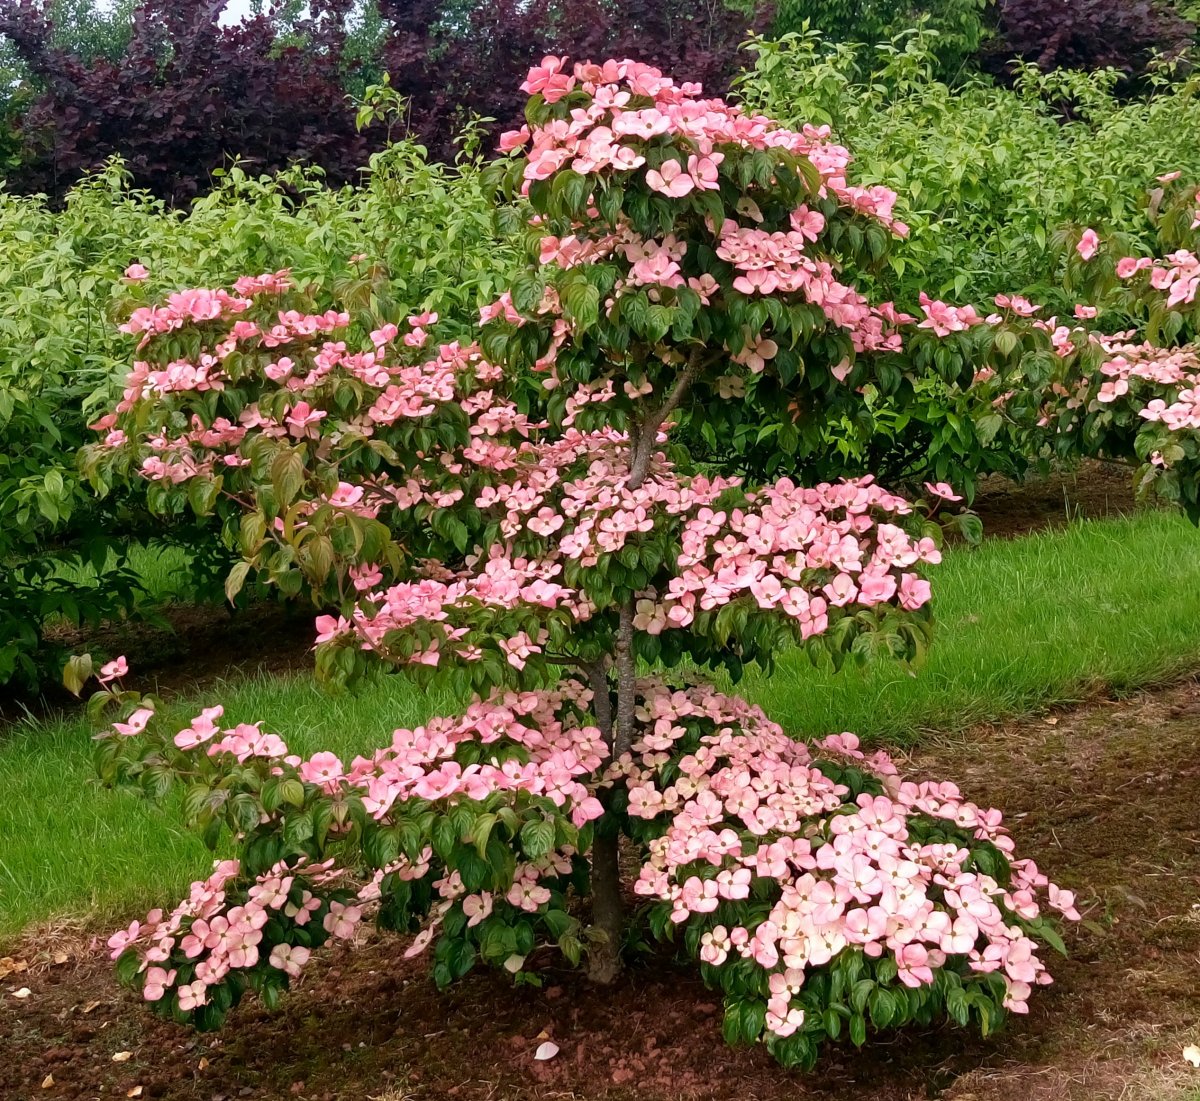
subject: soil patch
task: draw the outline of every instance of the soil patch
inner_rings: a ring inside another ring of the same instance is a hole
[[[972,506],[983,522],[985,537],[1009,538],[1061,527],[1075,520],[1132,514],[1137,508],[1133,488],[1133,468],[1117,463],[1086,460],[1077,469],[1062,471],[1016,483],[995,475],[982,479]]]
[[[912,772],[956,779],[972,798],[1004,808],[1022,852],[1036,853],[1048,874],[1081,892],[1087,923],[1069,932],[1070,960],[1051,960],[1056,983],[1035,994],[1032,1013],[986,1041],[948,1028],[873,1039],[863,1050],[831,1047],[815,1074],[799,1075],[778,1070],[761,1048],[731,1052],[721,1043],[719,1002],[687,971],[657,966],[631,970],[612,991],[592,991],[572,973],[549,973],[541,990],[517,990],[497,975],[479,973],[442,995],[433,988],[421,961],[401,961],[402,940],[378,937],[322,958],[274,1016],[245,1003],[223,1034],[200,1036],[157,1020],[131,995],[116,988],[107,961],[85,951],[87,937],[29,942],[30,970],[0,980],[0,1097],[16,1100],[137,1097],[203,1101],[254,1099],[465,1101],[808,1101],[901,1101],[933,1097],[951,1101],[1169,1101],[1196,1096],[1200,1075],[1181,1058],[1183,1045],[1200,1041],[1200,792],[1200,687],[1190,682],[1159,692],[993,728],[922,746],[907,763]],[[536,1063],[532,1052],[548,1037],[562,1049],[553,1062]]]
[[[96,628],[50,632],[50,639],[70,653],[91,652],[96,658],[125,654],[132,671],[128,686],[159,694],[181,694],[223,680],[311,669],[315,613],[309,604],[264,602],[233,612],[224,606],[171,604],[160,609],[161,623],[131,620],[109,621]],[[29,714],[47,716],[57,711],[77,710],[80,703],[57,684],[46,684],[40,697],[0,699],[0,723]]]

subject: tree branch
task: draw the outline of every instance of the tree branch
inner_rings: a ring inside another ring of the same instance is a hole
[[[633,644],[635,605],[631,595],[621,607],[616,645],[617,695],[617,711],[613,743],[614,758],[631,750],[635,717],[636,672]]]
[[[703,367],[716,358],[705,358],[703,347],[697,347],[694,351],[661,405],[644,419],[631,427],[631,471],[628,488],[635,489],[641,485],[648,473],[650,461],[657,441],[658,430],[666,420],[679,406]]]

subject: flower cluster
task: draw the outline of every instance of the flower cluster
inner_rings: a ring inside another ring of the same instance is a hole
[[[1051,981],[1037,953],[1043,908],[1077,920],[1073,896],[1050,883],[1031,861],[1017,859],[998,811],[980,809],[949,783],[902,781],[887,754],[863,755],[853,734],[836,735],[809,747],[788,737],[757,708],[704,687],[681,691],[653,682],[643,685],[639,714],[644,732],[625,767],[629,816],[645,823],[636,833],[649,849],[634,891],[655,902],[669,923],[688,927],[703,962],[718,970],[748,960],[762,970],[766,1032],[783,1039],[804,1026],[805,1008],[798,996],[811,972],[832,965],[843,953],[894,962],[894,975],[906,988],[933,987],[936,972],[948,969],[966,978],[998,974],[1003,980],[1003,1007],[1024,1013],[1033,986]]]
[[[363,791],[363,807],[377,820],[387,815],[397,800],[416,798],[434,801],[458,796],[481,801],[495,793],[525,793],[546,798],[578,827],[600,816],[602,808],[583,781],[598,771],[609,752],[597,727],[569,721],[569,715],[584,713],[592,693],[577,682],[566,679],[558,689],[539,693],[503,692],[488,700],[472,703],[461,718],[432,720],[417,730],[396,730],[391,745],[369,759],[359,758],[342,777],[323,773],[322,782],[332,784],[340,780]],[[480,761],[464,764],[455,755],[464,747],[489,747]],[[299,772],[306,780],[304,765]]]
[[[1149,270],[1149,284],[1155,291],[1166,292],[1166,302],[1168,309],[1194,303],[1200,284],[1200,259],[1191,250],[1181,249],[1160,260],[1143,257],[1126,257],[1118,261],[1116,271],[1119,278],[1129,280],[1142,271]]]
[[[1097,306],[1076,305],[1073,322],[1065,323],[1055,316],[1040,318],[1041,308],[1021,296],[998,296],[995,304],[1016,319],[1045,334],[1064,368],[1047,388],[1038,424],[1061,434],[1089,432],[1103,441],[1101,449],[1116,453],[1133,451],[1161,470],[1196,458],[1200,437],[1200,352],[1195,345],[1164,347],[1147,340],[1137,340],[1134,330],[1108,333],[1089,327],[1099,314]],[[1194,300],[1200,264],[1192,254],[1182,250],[1164,261],[1127,257],[1116,263],[1118,278],[1130,281],[1138,272],[1150,270],[1149,292],[1163,299],[1167,309],[1176,309]],[[1094,231],[1095,242],[1085,235],[1080,252],[1085,261],[1094,258],[1100,247]],[[985,320],[997,326],[1006,319],[997,313]],[[1080,370],[1084,353],[1095,366]],[[1010,392],[997,399],[1002,406],[1014,395]],[[1129,443],[1141,436],[1148,444]]]
[[[932,538],[915,539],[891,521],[912,511],[906,501],[879,488],[868,478],[804,488],[785,478],[747,497],[745,506],[719,511],[704,509],[683,526],[679,576],[671,580],[663,600],[650,614],[673,626],[689,626],[697,612],[723,606],[747,593],[761,610],[777,609],[800,622],[803,638],[822,633],[828,623],[827,608],[855,604],[868,607],[893,601],[913,612],[929,601],[930,587],[913,568],[919,563],[937,564],[941,556]]]
[[[791,213],[791,231],[770,233],[755,227],[738,227],[728,222],[723,227],[717,255],[731,264],[737,273],[732,288],[746,295],[762,295],[800,293],[804,299],[817,305],[833,323],[849,331],[856,351],[898,351],[902,345],[899,327],[914,319],[896,310],[891,302],[875,307],[856,289],[838,281],[829,261],[805,255],[805,243],[815,241],[824,227],[824,217],[802,205]]]
[[[637,734],[629,752],[614,761],[599,729],[586,720],[594,701],[590,687],[568,677],[550,692],[503,692],[471,705],[463,715],[395,731],[389,746],[346,765],[331,753],[292,756],[281,738],[246,724],[222,731],[220,707],[208,709],[175,735],[143,746],[119,733],[113,744],[124,753],[179,756],[181,774],[203,747],[208,757],[253,761],[262,778],[245,789],[262,792],[273,783],[285,799],[262,805],[253,836],[285,843],[293,810],[318,819],[326,808],[342,807],[337,863],[292,852],[257,874],[235,861],[222,861],[169,916],[157,910],[109,939],[114,958],[148,1001],[202,1022],[219,1019],[246,987],[287,986],[326,938],[350,939],[365,915],[389,913],[399,928],[421,928],[406,955],[417,955],[439,937],[446,945],[466,939],[515,972],[529,952],[497,932],[531,918],[548,931],[566,929],[566,895],[607,789],[614,789],[642,861],[634,892],[653,902],[652,927],[682,926],[715,984],[737,960],[754,963],[765,1005],[764,1032],[782,1040],[804,1027],[806,979],[848,956],[895,963],[892,979],[909,988],[932,988],[935,973],[951,969],[967,983],[994,974],[1003,979],[1003,1006],[1021,1013],[1033,986],[1051,981],[1037,953],[1043,906],[1077,919],[1072,894],[1058,889],[1030,861],[1017,859],[997,811],[976,807],[950,783],[903,781],[886,753],[864,754],[851,734],[832,736],[812,746],[791,739],[756,707],[701,683],[676,687],[651,677],[637,683]],[[506,817],[521,858],[504,862],[491,847]],[[382,839],[423,821],[405,854],[382,845]],[[576,829],[566,835],[543,814],[554,812]]]
[[[729,308],[728,295],[781,298],[810,305],[848,339],[847,353],[898,352],[903,328],[914,320],[889,302],[875,305],[840,275],[843,265],[831,255],[830,219],[865,219],[872,255],[877,257],[889,233],[904,236],[908,228],[893,217],[896,194],[883,186],[861,187],[848,183],[850,152],[829,140],[828,126],[792,131],[719,100],[701,99],[698,85],[678,85],[653,68],[630,61],[568,65],[565,58],[547,57],[525,84],[540,96],[539,121],[503,136],[501,150],[524,152],[520,190],[534,200],[541,262],[567,270],[624,259],[603,307],[609,319],[621,315],[621,298],[643,287],[648,301],[691,310],[693,302],[716,313]],[[796,347],[789,325],[810,336],[809,318],[772,316],[772,329],[725,332],[719,341],[729,360],[760,374],[782,347]],[[676,203],[677,232],[648,233],[649,223],[617,204],[596,201],[602,190],[611,198],[636,185]],[[541,187],[571,197],[572,214],[555,219],[542,212]],[[741,193],[738,202],[720,213],[722,179]],[[795,182],[781,216],[776,192],[784,174]],[[567,340],[563,331],[538,366],[552,365]],[[631,396],[647,397],[660,388],[657,381]],[[505,318],[520,325],[518,311],[505,309]],[[730,376],[723,374],[718,385],[730,390]]]
[[[610,753],[598,729],[584,720],[592,691],[578,682],[566,679],[557,690],[539,693],[504,692],[470,706],[461,718],[434,718],[420,728],[395,730],[389,746],[347,765],[327,751],[303,759],[289,752],[282,738],[251,723],[221,729],[222,707],[207,708],[180,732],[138,743],[117,722],[109,736],[116,760],[170,757],[180,777],[199,777],[209,768],[248,764],[256,778],[233,788],[234,799],[257,799],[249,851],[287,849],[292,814],[323,819],[339,841],[339,857],[313,861],[304,851],[288,853],[259,874],[236,860],[218,862],[212,877],[193,884],[189,896],[167,916],[157,910],[108,939],[124,979],[141,987],[144,999],[201,1024],[219,1021],[249,984],[262,993],[299,976],[313,949],[331,938],[350,940],[364,916],[384,910],[398,927],[423,926],[406,955],[418,955],[445,924],[478,938],[525,915],[559,914],[548,919],[560,935],[575,923],[561,913],[568,881],[576,872],[578,830],[604,813],[596,794]],[[524,860],[506,863],[485,846],[490,837],[477,828],[490,807],[489,835],[498,815],[513,826],[507,848],[524,852]],[[464,810],[475,825],[473,841],[493,859],[490,868],[477,857],[468,865],[459,846]],[[411,852],[399,853],[384,840],[423,822]],[[512,952],[496,962],[520,969]],[[357,846],[357,857],[346,858],[346,844]]]
[[[413,315],[401,342],[397,325],[387,325],[371,333],[369,350],[351,351],[346,341],[323,339],[350,326],[348,313],[331,310],[319,315],[288,308],[271,311],[265,299],[275,299],[292,287],[287,271],[237,280],[238,294],[202,289],[171,295],[166,307],[145,307],[136,311],[126,329],[144,333],[142,347],[186,325],[203,324],[203,343],[198,353],[157,367],[147,360],[136,360],[124,383],[124,393],[113,411],[91,427],[103,434],[102,447],[115,450],[134,443],[144,448],[140,471],[147,479],[180,483],[247,466],[246,437],[291,442],[369,438],[402,420],[421,420],[459,397],[463,379],[478,365],[479,378],[491,373],[474,348],[444,344],[433,359],[414,364],[392,356],[394,342],[409,352],[423,347],[429,336],[422,327],[437,321],[436,315]],[[345,393],[349,383],[363,396],[358,406],[343,417],[330,418],[329,406],[334,393]],[[236,390],[227,415],[201,414],[204,394]],[[127,417],[145,434],[132,441],[122,425]],[[147,428],[135,415],[150,409],[157,420]]]
[[[311,958],[312,950],[331,938],[351,940],[364,910],[354,902],[355,890],[338,884],[345,878],[329,861],[314,865],[302,857],[279,863],[258,876],[248,875],[237,860],[217,861],[209,878],[192,884],[188,897],[167,915],[158,909],[111,936],[107,943],[123,977],[139,985],[144,999],[169,1015],[177,1013],[204,1025],[219,1023],[248,985],[269,997],[286,988]]]
[[[527,183],[547,179],[564,167],[584,175],[608,170],[623,173],[638,171],[648,164],[647,153],[664,134],[685,141],[695,152],[683,161],[671,160],[645,170],[649,188],[675,198],[717,187],[717,170],[724,157],[718,147],[727,145],[749,150],[781,149],[812,160],[820,175],[822,189],[847,206],[905,235],[907,228],[892,216],[897,194],[881,185],[865,188],[847,183],[846,174],[852,157],[847,149],[829,140],[830,128],[806,126],[799,132],[786,129],[764,116],[745,114],[742,109],[719,99],[701,99],[702,88],[694,83],[676,84],[655,68],[630,60],[575,64],[568,74],[566,58],[546,57],[521,87],[552,105],[577,90],[586,96],[586,104],[573,111],[569,119],[504,134],[500,146],[505,152],[528,149],[523,172]]]
[[[869,608],[890,603],[914,612],[929,602],[930,588],[916,567],[940,562],[940,553],[930,537],[914,538],[894,522],[913,512],[907,502],[864,479],[804,488],[785,478],[750,494],[721,479],[680,480],[662,454],[642,485],[630,490],[619,440],[604,436],[600,453],[585,436],[570,438],[590,460],[584,477],[564,478],[556,460],[566,458],[565,448],[549,447],[551,462],[541,459],[531,468],[515,465],[518,480],[506,486],[488,486],[476,504],[505,507],[502,531],[538,536],[542,547],[539,558],[512,558],[493,548],[492,556],[459,576],[395,584],[375,592],[347,618],[325,617],[319,624],[318,643],[353,636],[374,651],[386,651],[390,636],[420,623],[433,630],[426,645],[414,648],[403,660],[435,666],[445,655],[478,662],[488,639],[476,637],[480,609],[564,610],[576,623],[590,619],[595,609],[585,593],[559,583],[565,564],[582,580],[603,555],[617,555],[631,542],[672,523],[670,577],[638,591],[634,627],[651,635],[695,626],[697,618],[745,597],[758,609],[794,620],[802,640],[823,634],[830,627],[830,609]],[[508,663],[521,669],[527,656],[541,650],[540,638],[523,633],[498,643]]]

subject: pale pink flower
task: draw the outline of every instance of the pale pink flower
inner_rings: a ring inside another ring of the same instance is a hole
[[[216,722],[223,716],[223,706],[218,705],[213,707],[203,709],[201,715],[194,718],[189,727],[177,733],[174,738],[174,743],[179,749],[188,750],[208,741],[221,731]]]
[[[197,980],[191,983],[181,986],[178,991],[178,1002],[180,1010],[187,1012],[206,1004],[207,1004],[207,986],[201,981]]]
[[[500,135],[498,148],[501,153],[508,153],[524,147],[531,138],[529,127],[524,125],[518,129],[506,131]]]
[[[647,184],[653,190],[675,198],[686,196],[695,188],[695,181],[676,160],[666,160],[659,170],[650,169],[646,175]]]
[[[283,971],[293,978],[299,977],[304,966],[308,961],[312,953],[308,948],[301,946],[294,946],[282,943],[275,945],[268,960],[271,966]]]
[[[143,732],[154,713],[152,708],[142,707],[137,709],[122,722],[115,722],[111,725],[115,731],[123,736],[134,736]]]
[[[942,482],[932,483],[927,481],[924,485],[927,492],[934,496],[950,502],[957,502],[963,500],[962,495],[956,494],[953,489],[948,483]]]
[[[315,754],[301,765],[299,769],[300,778],[306,782],[317,784],[331,784],[341,779],[344,774],[343,764],[339,757],[331,752],[324,751]]]
[[[125,656],[120,656],[103,665],[97,675],[99,682],[105,685],[128,674],[128,664]]]
[[[1084,261],[1089,261],[1098,252],[1100,245],[1100,240],[1096,232],[1090,228],[1086,228],[1083,233],[1076,247],[1077,252]]]
[[[342,939],[348,939],[352,937],[358,924],[362,917],[362,908],[357,906],[349,906],[337,901],[333,901],[323,921],[324,928],[332,936]]]
[[[152,966],[146,973],[143,989],[143,996],[146,1001],[158,1001],[163,998],[168,988],[174,984],[177,973],[175,969],[169,971],[157,966]]]

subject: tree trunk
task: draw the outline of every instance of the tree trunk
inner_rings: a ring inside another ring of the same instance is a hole
[[[618,835],[594,837],[591,855],[591,882],[593,933],[597,936],[589,949],[589,978],[597,984],[608,985],[618,977],[621,971],[620,949],[624,928],[624,917],[618,861]]]
[[[618,633],[616,641],[617,709],[612,742],[612,751],[615,759],[630,752],[633,740],[636,706],[636,663],[633,648],[635,605],[631,596],[620,609]]]
[[[594,836],[591,857],[592,926],[597,938],[589,952],[589,976],[594,983],[609,984],[621,973],[620,948],[624,931],[624,917],[619,868],[619,834]],[[606,660],[587,667],[593,694],[593,712],[614,760],[630,750],[635,722],[636,664],[633,646],[635,604],[631,595],[620,608],[614,659],[617,677],[617,705],[614,717]],[[643,422],[635,420],[630,426],[630,474],[627,487],[636,491],[647,477],[659,427],[678,406],[699,370],[699,353],[695,353],[659,409]],[[601,800],[608,810],[609,796],[606,791]]]
[[[594,836],[591,854],[592,930],[597,937],[589,949],[589,977],[595,983],[606,985],[614,981],[621,972],[620,947],[624,930],[624,918],[618,861],[619,834],[610,835],[598,833]],[[593,693],[593,712],[610,752],[614,752],[614,728],[610,690],[606,662],[602,660],[587,668],[589,680]],[[599,795],[607,813],[611,800],[611,792],[605,791]]]

